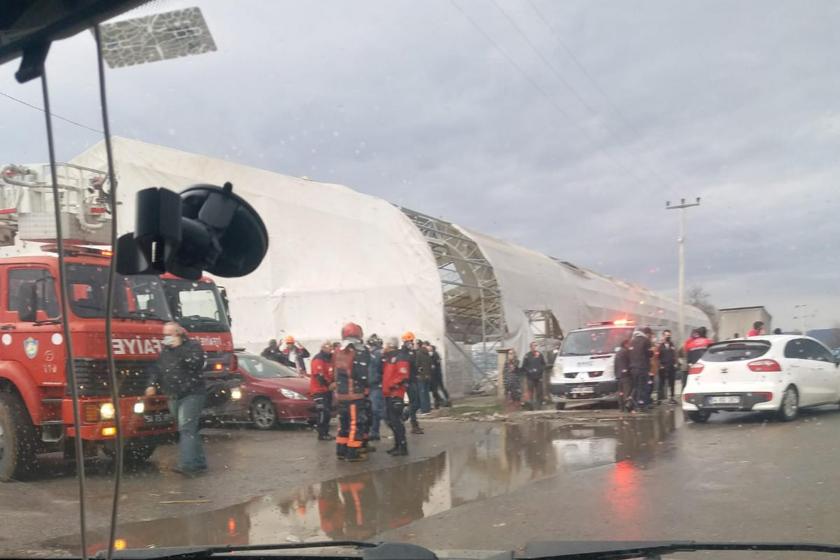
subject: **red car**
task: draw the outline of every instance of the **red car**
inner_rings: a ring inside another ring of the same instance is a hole
[[[257,429],[268,430],[280,423],[304,423],[315,424],[315,406],[309,395],[309,379],[288,367],[249,352],[236,352],[238,363],[238,372],[242,379],[239,389],[241,393],[240,398],[234,398],[216,411],[216,416],[228,420],[251,422]]]

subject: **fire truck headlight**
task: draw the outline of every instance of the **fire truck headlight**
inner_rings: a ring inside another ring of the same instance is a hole
[[[240,387],[236,387],[231,390],[231,399],[234,400],[240,400],[242,397],[242,393]]]
[[[101,419],[106,420],[110,420],[114,418],[115,414],[115,409],[113,403],[108,402],[102,404],[99,411]]]
[[[145,410],[145,404],[142,402],[136,402],[133,406],[133,412],[136,414],[143,414]]]

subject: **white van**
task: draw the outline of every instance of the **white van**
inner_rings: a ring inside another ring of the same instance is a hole
[[[588,325],[590,326],[570,331],[565,338],[553,368],[550,381],[551,398],[559,410],[563,409],[568,402],[598,402],[605,401],[618,402],[618,381],[614,372],[614,358],[622,342],[631,337],[635,327],[632,322],[623,320]]]

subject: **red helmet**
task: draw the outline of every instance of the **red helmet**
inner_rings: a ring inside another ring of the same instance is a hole
[[[346,324],[342,327],[341,334],[342,339],[347,339],[352,338],[360,340],[363,338],[363,332],[362,327],[357,324],[351,322]]]

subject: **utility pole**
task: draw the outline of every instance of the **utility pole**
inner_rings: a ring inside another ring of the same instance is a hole
[[[685,340],[685,316],[684,309],[685,287],[685,251],[684,247],[685,237],[685,209],[700,205],[700,197],[697,197],[695,202],[687,203],[683,197],[678,204],[672,205],[670,201],[666,201],[666,210],[676,209],[680,210],[680,225],[678,241],[678,322],[679,341]]]

